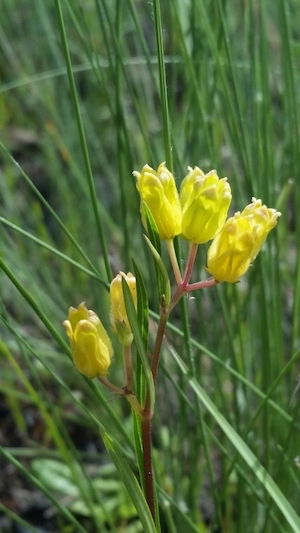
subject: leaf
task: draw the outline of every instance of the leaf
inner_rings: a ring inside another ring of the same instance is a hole
[[[150,398],[150,408],[153,413],[154,409],[155,395],[154,387],[153,378],[146,351],[144,344],[142,335],[137,318],[137,314],[135,309],[130,290],[125,280],[122,276],[122,285],[123,291],[126,310],[128,318],[132,331],[138,354],[140,358],[146,381]]]
[[[143,208],[145,215],[147,223],[147,228],[149,235],[150,240],[157,251],[160,256],[161,254],[161,242],[159,236],[159,234],[156,223],[148,206],[144,201],[143,203]]]
[[[189,373],[188,369],[177,353],[170,346],[172,354],[181,370],[188,380],[190,385],[199,399],[214,418],[226,435],[239,454],[252,470],[254,474],[271,497],[283,514],[295,533],[299,533],[300,529],[300,519],[282,492],[254,454],[240,436],[220,412],[201,386],[194,377],[189,377]]]
[[[140,326],[145,347],[147,350],[148,336],[149,314],[149,308],[147,295],[144,280],[140,271],[136,263],[133,258],[134,271],[137,283],[137,315],[138,321]]]
[[[147,503],[137,480],[128,463],[118,448],[118,446],[108,434],[109,433],[103,433],[103,440],[107,450],[111,457],[116,467],[128,493],[136,509],[144,529],[144,533],[157,533],[157,531],[151,514]]]
[[[148,301],[144,281],[140,272],[135,262],[133,260],[134,266],[134,270],[137,282],[137,316],[141,331],[145,348],[147,351],[148,343],[149,310]],[[138,401],[143,405],[146,397],[147,386],[142,368],[141,359],[137,358],[135,381],[136,393]]]
[[[76,497],[80,494],[78,488],[72,480],[72,476],[71,469],[60,461],[52,459],[39,458],[32,461],[31,466],[34,473],[37,478],[50,490],[60,494],[63,496]]]
[[[154,266],[155,264],[156,277],[157,281],[158,297],[159,301],[161,301],[162,295],[166,293],[165,282],[165,274],[161,265],[163,265],[161,258],[161,242],[159,236],[158,230],[154,219],[150,210],[145,202],[143,202],[143,207],[146,218],[149,237],[144,236],[148,245],[153,256],[155,261]],[[160,259],[161,264],[158,263]]]
[[[171,297],[171,289],[170,282],[167,271],[161,258],[157,251],[151,242],[146,235],[143,235],[154,258],[158,284],[158,294],[160,303],[168,307]],[[162,297],[164,297],[164,302],[162,302]]]

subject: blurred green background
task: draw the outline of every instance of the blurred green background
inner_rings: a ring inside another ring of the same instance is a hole
[[[300,219],[299,158],[300,50],[300,4],[295,0],[230,1],[224,0],[168,0],[160,2],[167,98],[162,97],[156,34],[159,29],[154,5],[143,0],[48,1],[2,0],[0,30],[0,173],[1,268],[0,469],[0,531],[138,532],[143,530],[136,511],[101,441],[103,427],[121,447],[136,474],[132,427],[129,409],[121,399],[113,400],[101,386],[80,376],[64,351],[66,338],[62,325],[70,306],[86,301],[109,329],[108,283],[119,270],[132,270],[132,257],[144,276],[151,311],[150,346],[153,342],[158,305],[152,260],[144,241],[133,172],[147,163],[156,169],[163,160],[172,165],[178,186],[191,166],[198,166],[206,173],[215,167],[220,177],[227,176],[233,192],[231,214],[244,208],[254,196],[283,212],[278,225],[247,275],[238,285],[225,284],[193,294],[172,315],[158,380],[156,412],[153,425],[156,472],[163,533],[188,531],[248,533],[300,531],[287,503],[300,516],[299,491],[300,487],[299,356],[300,269],[299,256]],[[249,448],[274,480],[278,493],[261,479],[255,464],[249,467]],[[122,363],[118,344],[109,377],[122,387]],[[222,414],[248,447],[241,451],[220,424]],[[206,246],[200,246],[193,282],[205,278]],[[213,415],[188,380],[195,378],[207,393],[217,410]],[[177,352],[190,369],[187,378],[172,353]],[[182,243],[183,268],[187,247]]]

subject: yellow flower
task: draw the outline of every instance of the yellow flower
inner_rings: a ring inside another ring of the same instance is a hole
[[[272,208],[268,208],[262,204],[261,200],[252,197],[252,202],[242,211],[241,216],[245,216],[252,215],[252,224],[255,231],[255,243],[252,252],[251,261],[255,259],[257,255],[264,243],[270,231],[276,226],[278,217],[282,214],[281,213]]]
[[[67,334],[70,339],[71,350],[73,361],[78,371],[85,375],[91,379],[97,376],[104,376],[108,373],[108,369],[111,363],[113,352],[111,342],[99,318],[94,311],[89,310],[85,307],[85,303],[81,303],[77,309],[70,307],[68,314],[68,319],[63,322]]]
[[[231,201],[231,190],[226,178],[219,179],[214,170],[205,175],[197,166],[193,169],[189,166],[189,173],[182,182],[180,193],[180,199],[183,213],[182,220],[182,237],[196,244],[203,244],[214,238],[221,229],[224,224]]]
[[[135,307],[137,307],[137,303],[136,280],[132,273],[128,272],[126,276],[125,272],[120,272],[112,281],[110,287],[110,313],[111,325],[114,332],[118,334],[119,341],[124,346],[128,346],[132,343],[133,337],[126,310],[122,285],[122,277],[126,280],[132,296]]]
[[[228,219],[224,225],[221,231],[214,239],[208,251],[208,263],[207,270],[217,281],[221,282],[225,281],[233,283],[237,282],[242,275],[244,275],[257,255],[271,229],[275,227],[280,213],[273,209],[262,206],[261,201],[253,198],[252,203],[247,206],[241,213],[237,212],[234,216]]]
[[[172,239],[181,233],[181,221],[182,215],[180,202],[174,178],[170,171],[166,168],[165,163],[161,163],[158,168],[157,172],[148,165],[144,166],[141,173],[134,171],[133,174],[137,179],[137,188],[140,194],[141,202],[141,212],[143,225],[147,229],[146,218],[142,202],[146,203],[155,221],[159,234],[160,239],[165,240]]]

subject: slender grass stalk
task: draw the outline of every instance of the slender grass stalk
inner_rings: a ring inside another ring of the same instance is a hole
[[[62,515],[68,519],[70,523],[74,525],[80,533],[87,533],[87,531],[74,516],[52,493],[50,490],[46,489],[46,487],[33,475],[14,457],[5,450],[6,449],[1,448],[0,451],[1,456],[9,460],[9,462],[15,466],[18,471],[22,473],[27,478],[44,493],[49,500],[61,511]]]
[[[160,0],[154,0],[153,5],[154,21],[156,36],[157,53],[159,73],[160,89],[160,98],[162,117],[164,148],[167,168],[173,173],[173,162],[172,153],[171,134],[168,103],[167,84],[165,68],[164,53],[163,40],[162,25],[160,4]]]
[[[63,253],[56,248],[48,244],[44,241],[38,238],[12,223],[0,216],[0,223],[4,224],[37,244],[45,249],[49,250],[53,254],[76,267],[77,269],[82,271],[86,274],[95,279],[96,279],[105,285],[105,287],[108,287],[108,283],[103,281],[100,277],[97,271],[92,271],[88,269]]]
[[[125,177],[126,171],[125,159],[126,149],[126,145],[124,141],[124,121],[122,102],[122,80],[121,76],[122,72],[122,57],[117,56],[115,65],[116,99],[116,126],[118,163],[119,173],[119,183],[121,195],[121,204],[123,225],[124,245],[124,256],[126,268],[127,270],[129,268],[130,260],[129,252],[130,248],[130,241],[128,223],[126,196],[127,185],[127,181]],[[122,47],[122,1],[117,0],[116,13],[116,20],[115,24],[116,28],[116,37],[118,42]]]
[[[30,187],[41,203],[47,210],[58,224],[70,240],[74,246],[89,265],[93,271],[95,275],[98,275],[98,270],[93,264],[89,258],[81,247],[74,238],[70,232],[58,216],[53,208],[49,204],[32,181],[9,152],[0,140],[0,146],[6,155],[13,163],[19,170],[22,176],[25,180],[27,185]],[[20,227],[18,231],[22,232],[27,235],[28,234],[24,231]],[[9,224],[9,222],[4,220],[1,216],[1,221],[5,223]],[[44,244],[45,248],[47,246],[45,242]],[[31,239],[35,239],[33,235]]]
[[[97,197],[90,161],[86,139],[78,101],[76,87],[71,62],[64,22],[60,0],[55,0],[55,4],[61,36],[65,58],[69,82],[76,118],[79,135],[85,164],[90,193],[91,202],[93,207],[94,216],[102,251],[108,283],[112,277],[111,269],[108,257],[106,241],[100,216]]]
[[[10,509],[6,506],[0,502],[0,509],[2,513],[11,518],[18,524],[19,524],[25,528],[30,532],[33,533],[39,533],[38,529],[34,527],[25,520],[23,519]]]
[[[70,357],[70,350],[68,346],[51,322],[31,295],[24,287],[23,285],[14,274],[2,258],[0,256],[0,267],[5,273],[32,308],[43,323],[51,335],[57,342],[64,352]]]

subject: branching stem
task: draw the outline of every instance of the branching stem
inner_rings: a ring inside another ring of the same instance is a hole
[[[181,285],[182,285],[183,289],[188,285],[192,272],[195,261],[198,248],[198,244],[192,243],[190,246],[186,267]]]
[[[161,305],[160,316],[155,344],[152,358],[151,369],[154,385],[155,386],[160,357],[166,324],[171,311],[186,292],[216,285],[217,281],[212,278],[192,284],[189,283],[196,257],[198,244],[191,244],[187,263],[183,278],[181,276],[172,240],[166,242],[175,277],[178,285],[176,290],[168,306]],[[144,486],[146,499],[151,513],[156,523],[155,509],[154,488],[152,457],[151,425],[153,416],[150,407],[150,398],[149,393],[147,393],[144,407],[141,418],[141,427],[143,454],[144,478]]]

